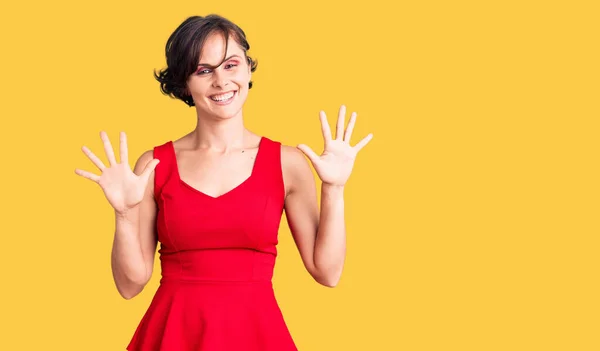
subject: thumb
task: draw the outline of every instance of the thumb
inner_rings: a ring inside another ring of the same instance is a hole
[[[319,158],[319,157],[311,148],[304,144],[300,144],[296,147],[301,151],[310,159],[313,164],[315,164],[318,162]]]
[[[152,159],[146,166],[141,176],[145,183],[146,182],[147,182],[151,173],[153,172],[160,161],[161,160],[156,159]]]

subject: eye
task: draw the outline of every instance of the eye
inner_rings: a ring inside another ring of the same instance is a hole
[[[230,69],[237,66],[238,65],[234,63],[230,63],[225,66],[226,69]]]
[[[202,75],[210,73],[210,70],[208,69],[201,69],[196,72],[198,75]]]

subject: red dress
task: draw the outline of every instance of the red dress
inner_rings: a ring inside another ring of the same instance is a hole
[[[297,351],[276,300],[272,284],[273,271],[277,254],[278,230],[282,216],[285,193],[281,165],[281,144],[262,136],[250,178],[221,196],[212,197],[192,187],[180,179],[172,140],[154,148],[154,157],[160,160],[155,170],[155,193],[158,209],[156,225],[160,244],[161,277],[160,285],[126,349],[130,351]]]

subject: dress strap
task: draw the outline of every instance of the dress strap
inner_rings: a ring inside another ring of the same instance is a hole
[[[282,145],[281,142],[272,140],[264,136],[261,145],[260,154],[257,158],[255,167],[256,167],[257,176],[261,181],[262,184],[270,189],[279,192],[282,196],[285,192],[284,188],[281,158],[281,149]]]
[[[161,145],[155,146],[153,150],[154,157],[160,161],[157,165],[155,169],[154,182],[154,193],[157,199],[159,198],[163,188],[171,176],[174,168],[173,164],[175,160],[172,151],[172,141],[168,141]]]

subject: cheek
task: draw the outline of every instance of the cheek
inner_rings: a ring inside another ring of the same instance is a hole
[[[196,79],[191,79],[188,83],[188,89],[193,92],[201,94],[207,91],[208,90],[208,86],[206,83]]]
[[[241,71],[237,71],[235,75],[235,80],[241,85],[247,85],[250,79],[250,74],[247,73],[249,72]]]

